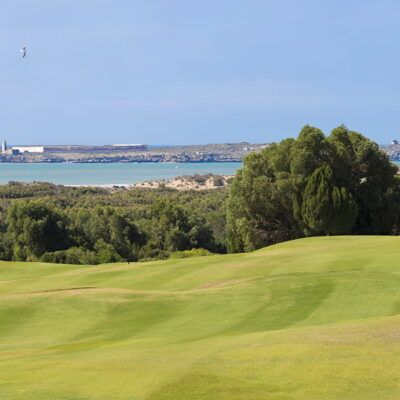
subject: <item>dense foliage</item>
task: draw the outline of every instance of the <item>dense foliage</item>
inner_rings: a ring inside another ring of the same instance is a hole
[[[356,234],[390,234],[398,232],[400,196],[400,181],[397,175],[397,169],[379,149],[377,145],[358,133],[341,126],[335,129],[326,137],[321,130],[310,126],[304,126],[297,139],[287,139],[278,144],[274,144],[257,153],[252,153],[245,159],[244,166],[232,183],[227,207],[228,229],[228,246],[230,251],[248,251],[289,239],[315,235]]]
[[[172,253],[176,257],[192,253],[178,253],[195,249],[204,249],[203,254],[210,252],[225,252],[225,208],[226,190],[197,192],[193,191],[181,192],[165,189],[141,189],[108,191],[103,189],[87,188],[71,188],[44,183],[26,184],[12,182],[7,185],[0,186],[0,259],[7,260],[34,261],[80,264],[94,264],[111,262],[162,259],[168,258]]]

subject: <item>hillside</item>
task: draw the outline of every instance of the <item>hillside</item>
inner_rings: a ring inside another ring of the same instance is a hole
[[[400,237],[325,237],[304,239],[277,245],[252,253],[133,264],[117,264],[92,267],[19,263],[0,263],[0,399],[52,399],[146,399],[150,400],[233,399],[253,400],[346,399],[399,399],[400,392]]]

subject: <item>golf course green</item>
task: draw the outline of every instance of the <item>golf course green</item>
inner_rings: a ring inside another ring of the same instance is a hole
[[[301,239],[276,245],[247,254],[222,255],[143,263],[73,266],[36,263],[0,262],[0,400],[61,399],[197,400],[204,399],[249,400],[400,399],[400,237],[348,236]]]

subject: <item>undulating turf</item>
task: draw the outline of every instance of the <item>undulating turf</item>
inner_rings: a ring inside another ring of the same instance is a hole
[[[0,263],[0,400],[114,399],[183,400],[202,399],[253,400],[396,399],[400,399],[400,237],[327,237],[296,240],[248,254],[203,257],[162,262],[92,266],[69,266],[34,263]]]

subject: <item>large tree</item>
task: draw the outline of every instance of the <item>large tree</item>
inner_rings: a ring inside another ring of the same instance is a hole
[[[400,199],[400,187],[397,169],[379,149],[377,145],[357,132],[349,131],[344,125],[333,130],[330,136],[326,137],[321,130],[307,125],[301,131],[297,139],[287,139],[278,144],[273,144],[259,153],[250,154],[244,161],[244,166],[237,174],[231,186],[227,209],[228,227],[228,245],[230,251],[247,251],[278,242],[304,236],[320,234],[388,234],[397,230]]]

